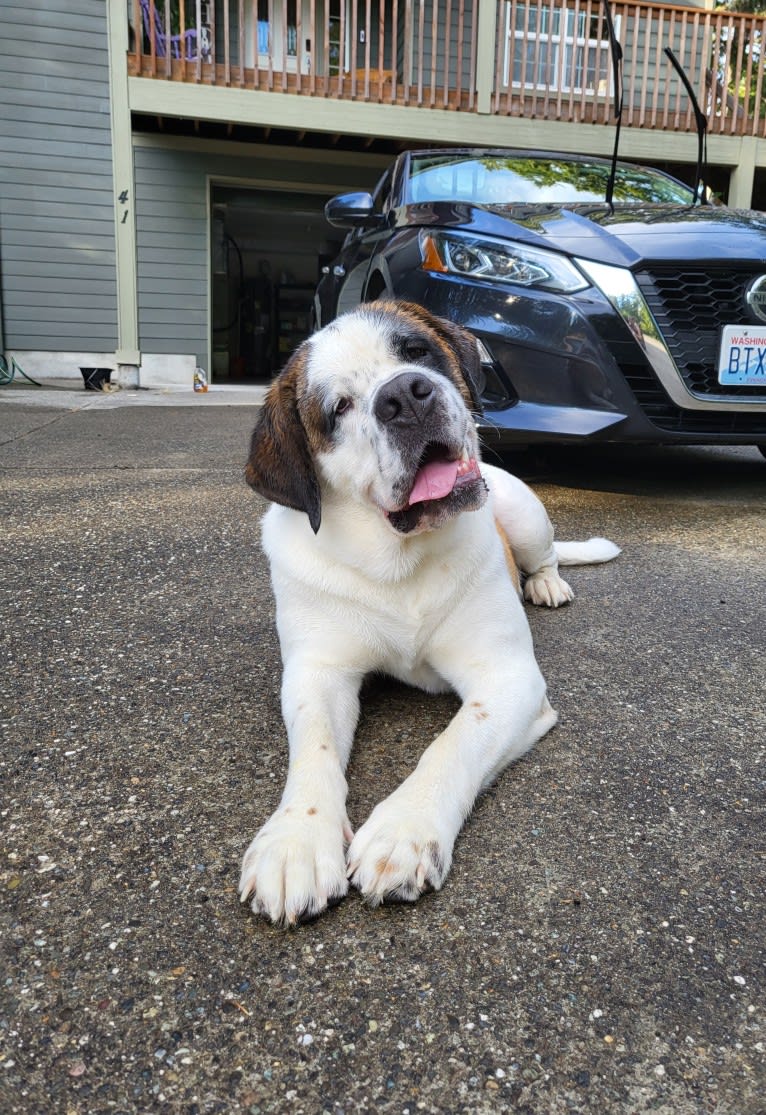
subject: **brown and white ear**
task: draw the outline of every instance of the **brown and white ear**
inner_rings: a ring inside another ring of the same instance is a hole
[[[321,501],[319,485],[310,450],[307,435],[298,410],[296,388],[296,365],[289,365],[270,387],[252,435],[249,456],[245,470],[245,477],[248,484],[267,499],[284,506],[307,513],[314,534],[318,531],[321,520]]]
[[[481,369],[481,363],[478,344],[475,336],[467,330],[444,318],[438,318],[439,327],[445,334],[457,356],[462,374],[470,396],[472,408],[478,412],[483,412],[483,405],[480,394],[484,379]]]

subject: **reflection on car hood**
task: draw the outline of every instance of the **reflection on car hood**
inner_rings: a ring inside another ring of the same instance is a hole
[[[408,206],[402,215],[406,224],[463,228],[467,231],[518,241],[609,264],[632,267],[644,261],[719,260],[766,259],[766,216],[753,212],[714,206],[683,208],[672,206],[616,206],[613,212],[600,203],[576,204],[569,206],[501,205],[480,207],[461,202],[434,202]]]

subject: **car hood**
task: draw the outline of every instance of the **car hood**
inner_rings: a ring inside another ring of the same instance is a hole
[[[646,261],[719,260],[766,260],[766,216],[750,211],[715,206],[681,207],[663,205],[647,206],[616,206],[612,212],[604,204],[592,203],[566,206],[534,205],[475,206],[464,203],[435,202],[407,206],[404,224],[449,226],[563,252],[568,255],[619,266],[634,267]]]

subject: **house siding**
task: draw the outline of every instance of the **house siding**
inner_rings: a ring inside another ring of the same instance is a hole
[[[0,173],[3,183],[0,224],[4,344],[10,349],[106,351],[116,348],[116,276],[106,7],[102,0],[27,0],[25,4],[3,3],[0,49]]]
[[[409,8],[401,7],[397,59],[401,79],[406,83],[442,86],[452,89],[459,87],[469,92],[471,83],[471,45],[474,11],[474,0],[465,0],[459,7],[454,1],[446,6],[438,0],[416,0]],[[460,55],[461,69],[458,73],[458,44],[462,38],[463,50]],[[449,12],[449,38],[445,40],[446,12]],[[437,37],[434,39],[434,16],[437,11]]]
[[[326,154],[292,164],[276,152],[261,149],[251,157],[226,152],[225,144],[188,150],[135,137],[134,156],[136,201],[139,339],[141,353],[195,355],[196,363],[208,369],[208,309],[209,267],[208,232],[208,180],[251,182],[271,189],[326,187],[327,198],[340,191],[374,184],[380,174],[380,161],[357,156],[333,167]]]
[[[137,277],[139,330],[139,344],[142,352],[161,354],[194,354],[197,364],[207,367],[207,194],[206,177],[208,160],[203,155],[138,145],[134,149],[134,164],[136,203]]]
[[[670,47],[679,59],[688,77],[698,92],[705,84],[704,76],[709,45],[701,27],[695,40],[691,33],[694,12],[690,11],[686,27],[681,19],[649,22],[632,14],[626,18],[626,28],[618,30],[624,45],[624,77],[626,121],[632,123],[634,104],[639,103],[642,94],[648,107],[647,116],[662,108],[666,97],[671,106],[684,117],[689,116],[691,129],[691,103],[678,77],[664,53],[665,47]]]

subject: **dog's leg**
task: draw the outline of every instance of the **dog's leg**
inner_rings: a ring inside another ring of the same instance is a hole
[[[494,654],[481,655],[472,647],[456,659],[454,643],[443,661],[431,658],[436,669],[458,687],[464,704],[446,730],[427,749],[413,773],[386,799],[378,805],[356,834],[348,851],[349,874],[353,883],[373,905],[388,899],[412,901],[425,891],[440,888],[450,866],[455,839],[477,796],[507,764],[530,748],[557,720],[545,694],[545,684],[533,658],[530,644],[525,652],[511,650],[506,658],[506,645],[502,641]]]
[[[274,922],[292,924],[315,915],[348,892],[344,846],[353,838],[346,812],[347,785],[344,774],[358,717],[361,675],[294,658],[285,667],[282,689],[282,708],[289,739],[289,767],[285,788],[278,808],[258,833],[244,855],[239,888],[242,902],[251,899],[252,911],[266,915]]]
[[[554,531],[544,506],[535,494],[519,479],[506,471],[482,464],[482,470],[492,493],[494,514],[499,525],[506,536],[517,564],[525,575],[524,596],[531,603],[555,608],[572,600],[574,596],[572,589],[558,572],[558,559],[554,543]]]

